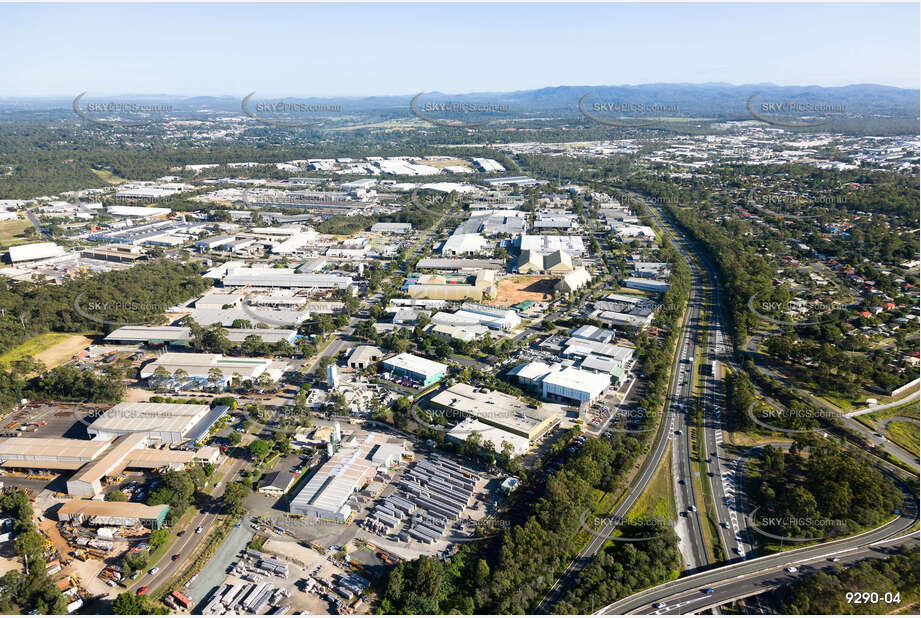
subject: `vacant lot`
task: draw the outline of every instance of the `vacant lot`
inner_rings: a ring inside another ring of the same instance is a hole
[[[16,219],[14,220],[0,222],[0,249],[5,249],[12,246],[29,243],[36,240],[38,236],[25,236],[24,231],[33,227],[27,219]]]
[[[886,433],[889,438],[899,446],[916,456],[919,456],[919,424],[915,422],[900,420],[893,420],[888,423],[886,427]]]
[[[92,341],[83,335],[64,333],[47,333],[31,338],[22,344],[0,356],[0,363],[8,363],[29,356],[44,363],[49,369],[65,363],[72,359],[73,355],[90,345]]]
[[[526,300],[547,302],[552,299],[554,286],[560,280],[556,277],[540,276],[518,276],[504,279],[498,283],[498,294],[493,304],[501,306],[510,306]]]

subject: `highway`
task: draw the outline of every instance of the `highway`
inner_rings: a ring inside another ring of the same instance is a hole
[[[825,565],[832,566],[831,558],[838,556],[845,565],[852,558],[885,557],[885,549],[918,543],[918,533],[905,534],[917,523],[917,505],[908,498],[905,505],[911,511],[880,527],[860,535],[767,556],[710,570],[659,585],[622,599],[600,610],[597,614],[686,614],[698,612],[735,600],[755,595],[791,582]],[[797,573],[786,573],[785,567],[796,567]],[[666,607],[659,609],[652,608],[656,603],[665,603]],[[708,588],[714,589],[712,594],[703,593]]]
[[[722,418],[724,365],[734,366],[719,294],[719,288],[715,272],[689,242],[680,234],[654,205],[638,194],[630,194],[635,198],[643,201],[651,211],[659,226],[685,258],[691,269],[694,289],[707,290],[709,302],[706,329],[707,337],[705,355],[699,362],[717,363],[716,375],[709,375],[704,378],[702,398],[700,405],[703,429],[700,436],[706,455],[706,478],[697,476],[694,467],[696,457],[690,442],[693,409],[684,415],[683,444],[672,462],[683,462],[683,469],[678,470],[678,478],[688,478],[683,505],[695,505],[696,512],[687,512],[689,533],[687,537],[691,542],[694,561],[688,568],[697,568],[709,565],[702,527],[707,524],[700,519],[706,517],[706,510],[702,513],[691,490],[699,483],[708,483],[713,502],[714,521],[725,560],[746,559],[754,554],[748,533],[742,527],[741,492],[736,491],[738,485],[736,471],[731,467],[732,457],[725,449]],[[701,352],[695,342],[693,352],[699,356]],[[688,399],[691,393],[688,385]]]
[[[685,369],[689,346],[696,338],[696,320],[699,315],[700,289],[695,285],[691,291],[687,316],[678,340],[679,352],[674,359],[666,416],[660,423],[651,449],[631,483],[630,488],[605,524],[567,567],[542,600],[535,610],[536,614],[549,614],[553,606],[560,602],[577,579],[580,573],[601,549],[644,492],[658,469],[661,462],[680,424],[687,422],[679,406],[680,401],[686,406],[691,387],[679,378],[679,371]],[[697,521],[698,535],[700,530],[699,521]],[[687,432],[683,430],[683,436],[687,437]]]
[[[918,505],[915,496],[906,490],[900,515],[892,521],[874,530],[855,536],[763,557],[734,562],[722,567],[688,575],[677,580],[651,588],[616,602],[601,610],[599,614],[653,613],[658,614],[688,614],[715,608],[727,602],[755,595],[780,586],[827,564],[836,556],[843,563],[875,555],[885,555],[885,548],[897,547],[905,542],[917,543],[918,533],[904,534],[918,522]],[[707,448],[709,453],[717,452],[709,466],[720,482],[711,484],[712,489],[722,489],[731,500],[715,500],[720,519],[728,515],[730,529],[720,528],[723,545],[729,542],[729,534],[740,545],[743,557],[752,557],[751,545],[743,541],[750,532],[740,528],[745,506],[743,491],[733,491],[740,481],[737,465],[724,470],[722,462],[728,462],[725,452],[720,451],[721,420],[718,413],[705,416]],[[708,339],[708,355],[736,368],[723,328],[724,324],[715,272],[711,265],[657,212],[660,225],[670,233],[684,255],[693,250],[707,271],[714,286],[714,303],[711,313],[710,335]],[[902,478],[904,472],[880,460],[880,467]],[[796,567],[795,574],[784,571],[785,567]],[[703,409],[720,411],[718,407],[705,405]],[[664,607],[655,610],[652,605],[664,602]],[[709,390],[705,401],[714,401]],[[703,593],[710,587],[713,593]],[[709,450],[716,443],[716,451]],[[647,203],[653,211],[658,209]],[[709,384],[717,381],[708,379]]]

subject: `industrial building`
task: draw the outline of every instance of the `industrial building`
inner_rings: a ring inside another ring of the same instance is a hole
[[[531,449],[531,443],[528,439],[495,426],[487,424],[473,418],[468,418],[461,421],[447,432],[446,437],[456,442],[466,442],[473,434],[477,434],[481,445],[491,443],[495,452],[504,453],[506,444],[511,446],[511,454],[516,457],[526,454]]]
[[[581,236],[537,235],[529,235],[523,234],[518,240],[518,244],[521,251],[534,251],[541,254],[547,254],[562,250],[571,256],[576,257],[582,256],[585,252],[585,248],[583,240]]]
[[[495,270],[479,270],[473,275],[466,275],[459,278],[450,278],[440,275],[423,275],[414,280],[408,280],[406,290],[413,299],[426,298],[441,300],[482,300],[495,297],[497,290]]]
[[[591,280],[591,275],[585,268],[580,268],[563,276],[561,280],[555,285],[555,290],[565,294],[575,292],[588,284]]]
[[[448,366],[423,357],[408,353],[403,353],[381,361],[380,364],[385,371],[408,377],[422,384],[422,386],[427,386],[443,378],[447,370]]]
[[[459,258],[422,258],[416,264],[416,269],[423,270],[433,270],[454,272],[463,271],[475,271],[487,269],[505,271],[505,262],[502,260],[491,259]]]
[[[574,268],[572,261],[572,257],[564,251],[558,250],[545,255],[533,250],[523,250],[518,258],[517,267],[517,271],[523,274],[534,273],[563,274],[572,272]]]
[[[195,427],[211,410],[208,405],[176,404],[133,402],[123,402],[111,408],[94,419],[87,427],[87,431],[91,438],[96,439],[110,438],[135,433],[143,434],[152,441],[170,444],[182,442]]]
[[[380,361],[384,355],[383,351],[374,346],[362,345],[355,348],[347,360],[347,366],[352,369],[366,369],[371,365]]]
[[[386,469],[399,462],[405,452],[405,441],[378,433],[359,431],[338,444],[338,450],[320,467],[292,501],[289,509],[292,513],[344,523],[348,520],[352,513],[352,507],[347,504],[348,499],[373,479],[378,469]],[[333,439],[330,448],[335,448]]]
[[[46,438],[14,437],[0,439],[0,458],[2,467],[9,468],[44,469],[77,469],[100,456],[109,446],[109,442],[102,440],[96,441],[59,438]]]
[[[373,225],[370,231],[374,233],[389,234],[406,234],[412,231],[412,223],[386,222],[380,222]]]
[[[239,266],[235,266],[227,269],[227,274],[223,276],[222,282],[225,287],[264,287],[316,289],[321,290],[338,289],[353,290],[353,278],[345,276],[299,273],[294,269],[288,268],[259,268]]]
[[[602,373],[596,373],[570,367],[554,372],[544,377],[541,381],[542,394],[545,399],[558,399],[574,401],[580,403],[592,402],[598,398],[610,384],[610,375]]]
[[[648,278],[638,277],[630,277],[623,281],[622,286],[626,288],[656,293],[666,293],[670,287],[668,282]]]
[[[481,252],[487,244],[486,239],[481,235],[477,233],[469,233],[465,234],[454,234],[446,240],[441,249],[442,255],[451,256],[474,254]]]
[[[126,326],[117,329],[105,337],[105,342],[131,344],[142,343],[146,345],[164,345],[189,346],[192,339],[190,328],[169,326]],[[258,336],[265,343],[277,343],[283,341],[293,344],[297,337],[297,331],[290,329],[269,329],[225,328],[227,338],[231,343],[240,344],[250,335]]]
[[[269,358],[254,358],[226,357],[220,354],[190,353],[181,353],[171,352],[162,355],[142,368],[139,373],[140,379],[148,379],[154,376],[159,368],[163,368],[169,375],[175,377],[176,371],[184,371],[187,380],[197,381],[201,385],[211,384],[218,387],[226,387],[235,377],[241,380],[255,380],[265,373],[275,382],[280,379],[284,371],[284,366],[280,366]],[[221,378],[212,382],[212,372],[219,374]]]
[[[161,505],[149,506],[145,504],[134,502],[115,502],[96,500],[73,500],[63,503],[57,512],[57,516],[60,521],[71,522],[78,524],[88,524],[92,526],[119,526],[130,527],[141,526],[154,530],[159,530],[163,525],[169,510],[169,505]]]
[[[66,253],[65,249],[52,242],[45,242],[43,243],[34,243],[14,246],[9,248],[8,252],[10,261],[14,264],[62,256]]]
[[[480,421],[531,441],[538,439],[560,420],[556,413],[533,407],[513,396],[497,391],[476,388],[465,383],[457,383],[445,389],[430,399],[430,403],[434,408],[447,411],[454,417],[465,416],[476,418]]]

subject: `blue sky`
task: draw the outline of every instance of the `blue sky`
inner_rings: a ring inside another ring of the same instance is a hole
[[[836,86],[866,82],[918,89],[920,69],[919,3],[900,4],[775,4],[771,5],[673,4],[338,4],[18,5],[0,4],[0,36],[5,52],[0,68],[0,97],[132,93],[241,96],[254,90],[262,95],[392,95],[437,90],[450,93],[517,90],[562,85],[608,85],[662,82],[714,82]]]

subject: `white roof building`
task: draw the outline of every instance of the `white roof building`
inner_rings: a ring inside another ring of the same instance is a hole
[[[585,248],[583,240],[581,236],[537,235],[531,235],[523,234],[520,238],[519,242],[521,251],[533,251],[543,254],[551,253],[562,250],[572,256],[579,257],[585,253]]]
[[[544,377],[541,383],[543,397],[570,400],[581,403],[593,401],[599,397],[610,384],[610,374],[595,373],[571,367],[550,374]]]
[[[461,255],[481,252],[485,246],[487,241],[482,235],[475,233],[469,234],[454,234],[447,239],[441,249],[442,255]]]
[[[58,257],[65,254],[65,249],[52,242],[46,242],[44,243],[35,243],[15,246],[8,248],[9,256],[12,263],[23,262]]]

